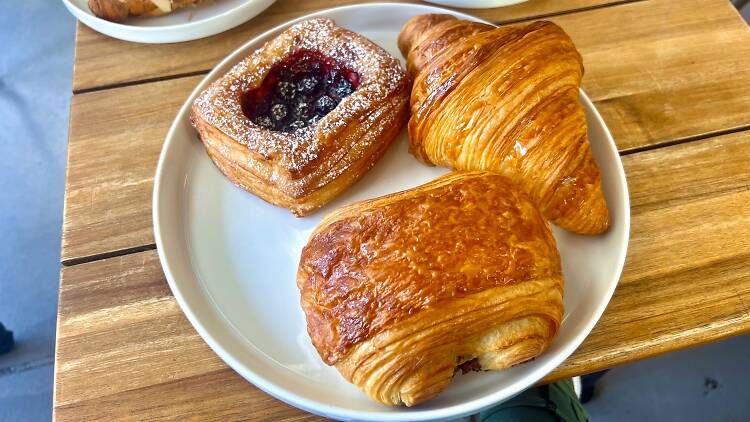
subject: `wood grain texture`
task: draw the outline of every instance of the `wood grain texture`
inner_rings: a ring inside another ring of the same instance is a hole
[[[750,201],[750,167],[746,164],[750,151],[750,131],[737,133],[626,156],[624,161],[632,203],[631,237],[625,268],[616,292],[602,318],[582,346],[548,378],[555,379],[589,372],[750,331],[750,214],[743,211]]]
[[[152,244],[151,195],[156,165],[164,138],[174,116],[184,100],[201,78],[196,77],[173,80],[167,83],[153,83],[73,96],[71,110],[61,259],[66,264],[77,259]]]
[[[376,0],[308,0],[304,1],[288,0],[279,0],[264,12],[250,21],[231,30],[211,37],[186,43],[159,45],[138,44],[117,40],[98,33],[79,23],[77,29],[75,69],[73,87],[74,91],[87,90],[105,86],[207,71],[226,55],[255,36],[281,23],[318,10],[349,4],[372,2]],[[525,3],[503,8],[479,10],[461,10],[491,21],[499,23],[627,2],[632,0],[532,0]],[[123,66],[122,57],[138,66]],[[402,2],[428,4],[423,2],[400,0]]]
[[[750,201],[750,167],[745,164],[750,152],[750,130],[630,155],[624,159],[633,205],[632,237],[625,271],[608,310],[585,342],[548,380],[584,373],[745,332],[750,328],[750,215],[739,211]],[[55,390],[55,417],[61,421],[121,419],[178,419],[187,415],[201,419],[302,420],[317,419],[268,397],[227,368],[200,339],[179,310],[165,282],[155,250],[63,268],[58,321]]]
[[[576,13],[555,18],[574,38],[583,55],[587,70],[584,79],[584,89],[593,99],[610,127],[621,150],[651,147],[688,137],[696,137],[749,125],[750,86],[745,81],[750,73],[750,31],[727,2],[716,0],[687,0],[676,14],[668,1],[660,0],[628,4]],[[62,259],[67,265],[90,257],[153,244],[150,197],[156,162],[163,138],[180,105],[200,80],[200,75],[77,95],[73,97],[62,252]]]
[[[677,8],[672,0],[652,0],[551,18],[569,33],[583,56],[586,70],[583,85],[610,128],[620,150],[628,150],[748,126],[750,117],[747,106],[750,102],[750,29],[728,0],[683,0]]]
[[[195,332],[178,307],[166,283],[155,250],[65,268],[63,272],[60,293],[56,355],[54,413],[57,421],[106,420],[183,420],[186,416],[193,420],[269,420],[288,421],[321,419],[280,403],[245,381],[218,358]]]

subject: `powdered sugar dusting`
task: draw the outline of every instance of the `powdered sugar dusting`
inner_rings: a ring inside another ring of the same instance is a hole
[[[307,20],[294,25],[232,68],[228,73],[210,85],[194,102],[193,113],[248,149],[247,162],[241,164],[258,176],[270,181],[292,196],[299,196],[306,190],[318,188],[330,182],[366,153],[379,136],[368,136],[371,130],[377,135],[394,123],[398,109],[408,101],[408,94],[402,95],[408,89],[409,81],[398,60],[370,41],[358,34],[336,26],[332,20],[321,18]],[[271,68],[286,57],[302,49],[318,51],[358,73],[361,79],[358,88],[315,124],[290,132],[277,132],[256,125],[242,113],[241,101],[242,93],[259,86]]]

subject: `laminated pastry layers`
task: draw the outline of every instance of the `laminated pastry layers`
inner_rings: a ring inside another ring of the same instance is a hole
[[[350,205],[328,215],[314,231],[302,253],[297,280],[310,337],[322,359],[376,401],[391,405],[415,405],[435,396],[448,386],[458,366],[469,364],[484,370],[500,370],[536,357],[546,349],[557,334],[563,313],[563,281],[558,250],[547,222],[522,190],[507,178],[488,172],[455,172],[410,190]]]
[[[579,89],[583,73],[582,59],[568,35],[554,23],[541,21],[519,26],[497,27],[458,19],[449,15],[430,14],[414,17],[405,24],[399,36],[399,47],[408,60],[408,69],[414,78],[409,126],[410,152],[426,163],[462,170],[487,170],[507,176],[523,187],[547,218],[565,229],[584,234],[598,234],[608,229],[609,213],[601,187],[600,173],[590,148],[585,113],[579,98]]]
[[[188,6],[193,6],[199,4],[202,0],[88,0],[89,7],[93,14],[101,18],[115,22],[122,22],[130,16],[157,16],[169,13],[181,8]]]
[[[411,82],[398,60],[362,36],[337,26],[331,19],[310,19],[294,25],[256,51],[207,88],[195,101],[192,108],[191,120],[214,163],[235,184],[269,202],[288,209],[298,217],[309,214],[328,202],[361,177],[378,161],[401,130],[408,117],[408,98]]]

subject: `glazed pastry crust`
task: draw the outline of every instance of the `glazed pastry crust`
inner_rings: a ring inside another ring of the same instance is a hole
[[[408,118],[408,98],[411,82],[398,60],[362,36],[337,26],[329,19],[311,19],[294,25],[267,43],[200,94],[193,104],[191,120],[214,163],[235,184],[273,204],[290,209],[296,216],[304,216],[323,206],[367,172],[380,158],[398,134]],[[243,93],[260,85],[267,73],[274,65],[300,50],[317,51],[342,63],[360,75],[359,87],[315,124],[292,133],[274,131],[258,126],[243,114],[240,100]]]
[[[155,16],[162,15],[183,7],[198,4],[202,0],[158,0],[154,1],[150,0],[88,0],[89,7],[93,14],[104,19],[116,22],[122,22],[130,16]]]
[[[310,336],[320,356],[373,399],[386,404],[414,405],[435,396],[448,385],[458,365],[476,359],[483,370],[500,370],[542,354],[557,333],[563,312],[563,283],[558,252],[547,222],[525,194],[507,178],[488,172],[451,173],[414,189],[343,207],[325,218],[312,234],[302,253],[297,280]]]
[[[595,234],[607,230],[609,222],[608,208],[601,188],[600,174],[589,145],[585,113],[579,101],[579,88],[583,72],[582,60],[572,41],[562,29],[553,23],[540,21],[528,25],[496,28],[483,24],[460,20],[448,15],[421,15],[408,21],[399,35],[399,47],[408,60],[408,68],[414,77],[409,125],[410,151],[423,162],[463,170],[484,170],[497,172],[513,179],[527,191],[546,217],[561,227],[578,233]]]

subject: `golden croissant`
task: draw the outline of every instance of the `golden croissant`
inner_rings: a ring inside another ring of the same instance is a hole
[[[371,398],[383,404],[412,406],[438,395],[448,385],[458,367],[498,370],[532,359],[544,351],[558,332],[563,312],[563,282],[559,254],[547,222],[523,191],[507,178],[490,172],[454,172],[414,189],[349,205],[327,216],[315,230],[302,252],[297,281],[310,337],[320,356]]]
[[[496,28],[488,25],[457,19],[449,15],[430,15],[415,16],[404,25],[399,36],[399,48],[407,59],[409,71],[414,78],[409,126],[410,151],[423,162],[462,170],[485,170],[499,173],[513,179],[525,189],[545,217],[561,227],[581,234],[596,234],[606,230],[609,223],[608,209],[601,188],[600,174],[589,145],[585,114],[579,99],[579,88],[583,72],[582,59],[568,35],[555,24],[542,21],[522,26]]]
[[[131,16],[156,16],[169,13],[177,9],[199,3],[202,0],[88,0],[89,7],[93,14],[101,18],[116,22],[120,22]]]

